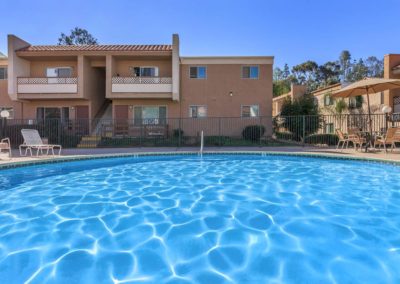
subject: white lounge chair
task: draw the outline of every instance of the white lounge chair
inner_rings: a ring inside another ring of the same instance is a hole
[[[54,150],[54,148],[58,148],[58,155],[62,154],[61,153],[62,147],[61,145],[51,144],[44,143],[38,131],[34,129],[22,129],[21,132],[22,135],[24,140],[24,143],[19,146],[20,155],[22,156],[26,156],[28,151],[29,151],[32,157],[32,149],[37,151],[36,152],[36,156],[38,156],[40,151],[41,154],[43,154],[43,150],[45,150],[47,155],[49,154],[49,151],[51,151],[53,156],[55,155]],[[25,149],[25,153],[23,155],[22,152],[23,147]]]
[[[3,150],[4,151],[8,152],[8,155],[10,159],[11,157],[11,145],[10,140],[9,138],[5,138],[0,140],[0,152],[1,154]]]

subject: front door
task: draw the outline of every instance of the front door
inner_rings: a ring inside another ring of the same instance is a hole
[[[115,105],[114,108],[115,113],[114,116],[115,120],[114,129],[114,134],[117,136],[124,136],[128,135],[129,125],[128,121],[129,119],[129,107],[126,105]]]

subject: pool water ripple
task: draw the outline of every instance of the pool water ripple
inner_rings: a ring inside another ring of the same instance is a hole
[[[194,156],[121,158],[63,163],[5,170],[0,173],[0,278],[2,283],[164,283],[400,283],[400,168],[392,165],[327,159],[277,156],[218,155],[201,157]]]

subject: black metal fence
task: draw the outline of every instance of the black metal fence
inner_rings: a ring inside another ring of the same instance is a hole
[[[338,138],[335,133],[335,129],[341,129],[345,134],[351,128],[356,128],[362,131],[369,131],[369,120],[367,115],[361,114],[348,114],[344,115],[290,116],[244,118],[240,117],[224,118],[179,118],[135,120],[66,120],[54,119],[38,120],[34,119],[18,120],[1,120],[0,137],[9,137],[14,148],[23,143],[23,139],[21,135],[21,129],[37,129],[42,137],[47,139],[48,143],[59,144],[67,148],[122,147],[157,147],[168,146],[173,147],[200,146],[200,131],[204,132],[204,146],[259,146],[302,145],[337,145]],[[388,127],[400,126],[400,117],[396,115],[389,115],[377,114],[372,116],[371,124],[374,134],[383,134]]]

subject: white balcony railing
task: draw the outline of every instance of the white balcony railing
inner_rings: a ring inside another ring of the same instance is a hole
[[[60,78],[56,77],[19,77],[17,79],[18,89],[18,93],[34,94],[47,93],[77,93],[77,78],[75,77]]]
[[[172,77],[112,77],[112,92],[119,93],[168,93],[172,92]]]
[[[113,77],[112,79],[112,83],[115,84],[172,84],[172,78],[170,77]]]

